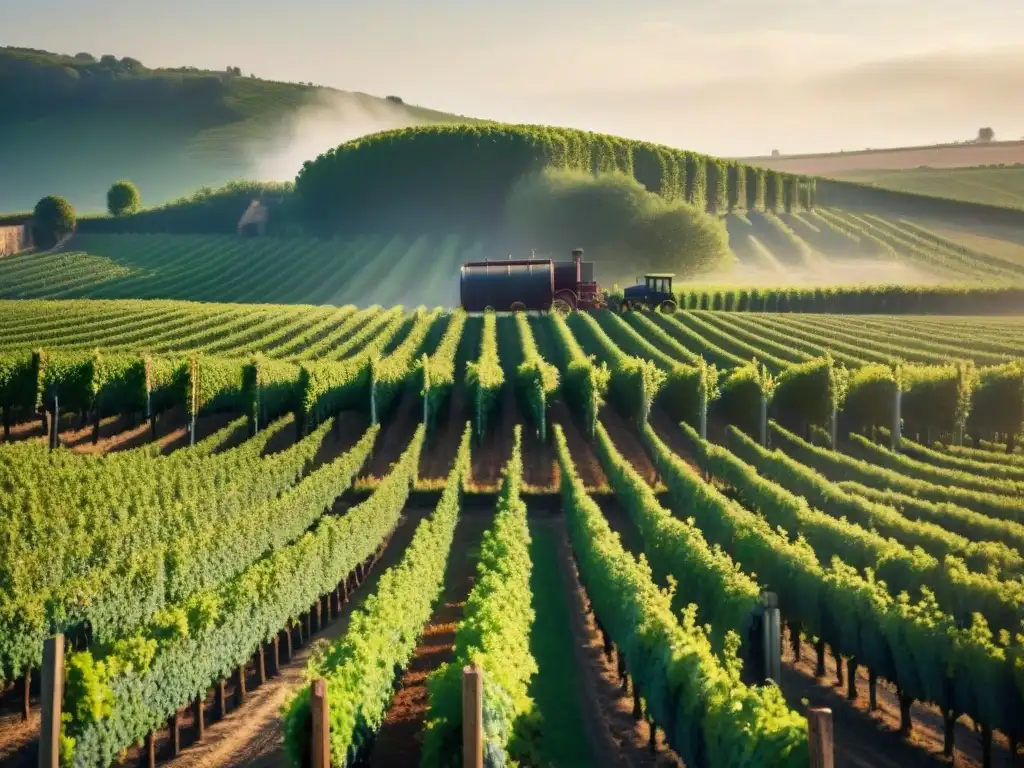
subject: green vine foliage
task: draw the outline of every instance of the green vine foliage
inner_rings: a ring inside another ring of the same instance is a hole
[[[347,633],[310,662],[308,678],[325,677],[330,705],[330,745],[332,766],[350,766],[364,756],[371,736],[379,729],[394,692],[395,679],[410,661],[420,636],[442,592],[445,569],[461,504],[463,485],[469,469],[471,427],[467,423],[454,466],[433,516],[420,523],[400,563],[384,572],[374,593],[350,618]],[[372,521],[364,522],[359,514],[354,525],[365,525],[373,531],[375,547],[397,522],[414,477],[425,430],[421,424],[414,444],[370,500],[383,493]],[[282,711],[285,749],[291,764],[299,767],[308,756],[309,734],[311,730],[310,694],[308,686],[286,703]],[[350,519],[358,508],[349,511],[342,521]]]
[[[235,540],[248,529],[232,525],[260,512],[300,478],[319,449],[326,428],[280,453],[262,458],[263,447],[281,426],[275,425],[241,446],[212,456],[186,449],[165,457],[154,458],[146,451],[133,451],[96,458],[45,449],[45,445],[29,446],[4,471],[17,492],[0,495],[0,537],[14,543],[0,551],[0,579],[6,586],[0,593],[0,680],[13,680],[26,668],[40,665],[43,638],[53,631],[74,631],[87,620],[97,641],[107,642],[132,633],[175,597],[187,583],[200,587],[215,583],[221,573],[238,562],[216,544]],[[196,560],[198,551],[211,552],[210,558]]]
[[[483,436],[498,404],[500,392],[505,382],[505,374],[498,355],[497,326],[496,314],[489,312],[484,315],[479,357],[474,361],[468,362],[466,376],[473,409],[473,417],[474,431],[478,438]]]
[[[937,503],[952,503],[996,519],[1024,523],[1024,500],[1018,497],[935,483],[881,467],[851,456],[813,446],[776,424],[771,423],[772,442],[802,464],[814,468],[834,481],[850,481],[894,491]]]
[[[484,733],[487,764],[500,763],[494,756],[503,755],[506,761],[529,759],[536,747],[532,742],[541,723],[527,688],[538,669],[530,650],[530,635],[534,617],[530,580],[532,566],[529,554],[530,539],[526,506],[520,496],[523,481],[521,426],[516,426],[512,455],[504,470],[493,527],[483,535],[474,587],[466,601],[463,618],[456,630],[454,659],[431,674],[427,682],[430,700],[421,766],[461,766],[462,720],[462,668],[474,664],[482,670],[484,681]]]
[[[570,410],[589,436],[594,436],[600,407],[605,403],[612,373],[604,362],[598,364],[594,355],[588,356],[583,350],[563,317],[557,313],[550,313],[539,322],[547,322],[549,331],[553,337],[553,346],[556,352],[558,366],[564,382],[563,395]]]
[[[394,231],[396,227],[411,232],[451,232],[452,212],[458,210],[460,222],[474,222],[482,231],[500,231],[504,221],[504,200],[518,178],[544,168],[600,173],[618,172],[636,179],[648,189],[671,201],[685,200],[703,208],[721,203],[723,211],[730,192],[723,162],[698,154],[653,144],[566,128],[488,123],[483,125],[454,124],[422,126],[381,132],[344,143],[304,165],[295,183],[296,211],[310,229],[326,233]],[[708,164],[723,178],[708,183]],[[400,220],[395,219],[394,210],[404,211]]]
[[[625,551],[597,505],[587,494],[573,464],[562,430],[554,427],[561,474],[561,490],[570,538],[581,578],[597,618],[625,659],[625,667],[654,721],[664,729],[668,741],[688,765],[741,766],[783,766],[804,764],[809,759],[805,718],[788,708],[777,686],[748,687],[740,681],[740,660],[735,656],[740,639],[733,633],[721,658],[716,655],[704,630],[697,625],[697,608],[692,605],[679,615],[672,610],[672,593],[657,589],[645,558],[638,561]]]
[[[1016,434],[1024,430],[1024,360],[1016,360],[1004,365],[978,369],[978,375],[971,392],[970,412],[966,421],[967,430],[973,437],[991,439],[997,434]]]
[[[298,407],[297,398],[300,368],[296,363],[272,359],[262,355],[257,355],[242,370],[243,383],[242,387],[247,403],[245,411],[254,425],[261,427],[287,413],[294,413]]]
[[[927,285],[881,284],[874,285],[802,287],[798,286],[763,287],[759,286],[691,287],[685,291],[686,300],[679,305],[690,309],[709,308],[716,294],[723,295],[722,306],[725,310],[763,312],[806,312],[836,314],[908,314],[991,315],[1016,313],[1024,300],[1024,288],[1014,284],[978,285],[974,284]],[[746,302],[738,301],[744,292],[749,296]]]
[[[926,438],[931,434],[956,436],[961,434],[969,416],[971,404],[971,394],[977,374],[972,363],[956,363],[943,366],[928,366],[906,365],[902,367],[902,384],[904,392],[901,409],[905,432],[909,435],[919,435]]]
[[[425,342],[431,328],[441,315],[440,308],[427,313],[425,307],[420,307],[413,313],[414,319],[408,334],[395,349],[385,356],[374,358],[371,364],[371,396],[374,400],[373,411],[378,421],[386,418],[398,397],[413,380],[417,372],[417,367],[414,362]]]
[[[97,674],[94,685],[82,687],[84,701],[112,698],[109,711],[99,718],[92,717],[93,709],[65,724],[65,744],[73,748],[73,765],[106,765],[115,760],[119,752],[165,722],[168,717],[247,660],[261,644],[270,640],[317,600],[335,588],[359,564],[365,562],[394,527],[414,481],[424,437],[421,427],[405,453],[371,497],[339,517],[323,514],[358,471],[377,432],[372,429],[354,450],[310,476],[277,510],[275,543],[263,548],[263,556],[230,579],[162,610],[134,637],[74,655],[90,657],[97,668],[102,662],[106,675]],[[71,712],[82,712],[77,699],[70,699]]]
[[[342,360],[302,362],[298,382],[298,393],[296,397],[305,429],[320,423],[331,415],[342,410],[364,410],[371,399],[372,365],[407,324],[412,322],[416,315],[406,318],[401,307],[395,307],[371,322],[346,342],[360,351]]]
[[[515,319],[518,332],[518,338],[522,349],[523,359],[516,371],[516,384],[519,395],[528,405],[529,413],[542,441],[547,440],[547,407],[549,400],[558,394],[560,386],[559,370],[543,358],[538,349],[529,321],[524,313],[517,313]]]
[[[770,404],[775,391],[776,383],[771,373],[756,360],[752,360],[749,364],[733,368],[725,377],[720,386],[720,395],[714,406],[715,411],[726,423],[734,425],[751,435],[759,436],[761,427],[761,405],[763,400]]]
[[[781,422],[805,430],[810,426],[827,427],[832,417],[844,403],[849,387],[849,371],[841,364],[836,364],[829,353],[823,357],[810,360],[803,363],[789,365],[778,375],[773,398],[774,411]]]
[[[41,389],[40,372],[42,352],[11,351],[9,352],[0,352],[0,404],[8,414],[8,409],[18,409],[24,412],[33,413],[41,403]]]
[[[1024,567],[1024,558],[1012,547],[998,541],[999,537],[978,541],[944,527],[945,521],[937,515],[909,515],[894,506],[875,502],[854,490],[832,482],[818,472],[795,461],[782,452],[765,449],[733,427],[729,427],[729,447],[733,454],[751,465],[759,474],[807,500],[810,505],[835,517],[844,517],[867,530],[875,530],[883,536],[891,537],[910,548],[918,546],[941,561],[947,554],[962,558],[971,569],[984,573],[993,567],[999,572],[1020,573]],[[968,531],[972,534],[986,535],[979,531]]]
[[[468,315],[461,309],[453,313],[437,350],[420,363],[417,372],[420,378],[420,394],[426,400],[425,411],[428,431],[432,429],[436,421],[437,416],[455,385],[456,367],[456,360]]]
[[[760,603],[760,587],[750,578],[721,549],[710,547],[692,520],[681,520],[662,506],[648,484],[616,449],[604,427],[599,424],[595,444],[601,464],[619,500],[635,523],[642,539],[644,554],[659,582],[666,583],[671,580],[680,587],[673,592],[673,610],[684,611],[689,603],[696,604],[699,615],[711,628],[711,642],[717,653],[724,653],[729,646],[728,634],[735,633],[743,642],[743,655],[746,660],[761,652],[761,646],[751,647],[748,641],[755,610]],[[653,428],[644,426],[645,433]]]
[[[697,462],[709,473],[733,489],[745,507],[764,516],[769,523],[808,541],[820,562],[831,562],[835,557],[865,573],[870,570],[887,585],[893,597],[905,592],[916,600],[921,598],[920,587],[928,589],[940,607],[961,622],[970,623],[975,612],[981,616],[995,629],[1014,630],[1024,616],[1024,586],[991,573],[968,571],[962,560],[951,556],[941,561],[920,549],[910,548],[846,519],[835,517],[812,508],[807,500],[790,492],[780,485],[759,475],[755,468],[739,459],[726,449],[701,441],[693,431],[684,427],[684,432],[692,445]]]
[[[904,595],[895,598],[870,570],[863,575],[856,568],[835,557],[827,568],[820,563],[810,544],[800,538],[792,540],[759,515],[726,498],[667,448],[656,436],[649,435],[647,442],[674,504],[686,508],[711,544],[720,544],[747,572],[756,573],[759,582],[777,593],[784,621],[822,639],[837,652],[900,686],[904,695],[966,714],[994,728],[1016,727],[1021,713],[1021,692],[1011,672],[1020,649],[995,638],[980,615],[967,627],[960,626],[950,614],[941,610],[929,590],[921,589],[923,597],[916,602]]]
[[[621,411],[639,423],[645,421],[652,405],[669,378],[653,361],[626,354],[612,340],[593,316],[586,313],[573,313],[568,320],[569,327],[583,341],[584,347],[589,343],[609,364],[610,376],[609,395]]]

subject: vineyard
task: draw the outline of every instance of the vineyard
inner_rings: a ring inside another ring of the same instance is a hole
[[[496,239],[471,235],[394,235],[370,234],[320,239],[310,237],[242,239],[230,235],[162,234],[79,234],[57,252],[24,254],[0,260],[0,298],[97,299],[172,299],[211,302],[305,304],[456,305],[457,284],[451,279],[463,262],[507,256]],[[736,276],[712,275],[732,281],[756,281],[759,285],[820,284],[826,280],[872,292],[872,284],[946,285],[965,291],[1024,285],[1024,249],[1010,239],[936,227],[893,217],[821,207],[812,210],[723,214]],[[599,278],[605,285],[634,283],[634,266],[624,258],[598,263]],[[983,313],[993,311],[984,298],[967,307],[966,312]],[[881,306],[876,311],[905,311],[898,306]],[[961,311],[947,306],[938,311]]]
[[[1024,732],[1024,592],[1023,321],[1016,317],[820,314],[741,311],[739,291],[724,312],[698,307],[711,296],[695,292],[675,314],[474,315],[430,308],[330,306],[86,300],[0,302],[0,400],[5,428],[0,448],[0,761],[34,765],[48,674],[44,646],[56,631],[66,642],[59,751],[69,765],[188,764],[190,753],[217,765],[309,763],[319,704],[305,675],[327,681],[331,765],[454,765],[463,743],[462,669],[473,664],[483,676],[484,750],[490,764],[685,764],[689,766],[809,766],[816,742],[807,706],[832,708],[837,764],[982,765],[1008,765]],[[772,605],[784,626],[769,655]]]

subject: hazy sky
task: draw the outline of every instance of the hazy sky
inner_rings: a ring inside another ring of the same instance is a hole
[[[476,116],[582,127],[726,155],[864,148],[971,138],[982,125],[994,127],[998,138],[1024,138],[1024,0],[568,0],[526,0],[499,5],[495,0],[179,0],[159,4],[130,0],[0,0],[6,18],[0,44],[134,56],[150,66],[187,64],[218,69],[233,65],[271,79],[299,80],[377,94],[398,94],[409,102]]]

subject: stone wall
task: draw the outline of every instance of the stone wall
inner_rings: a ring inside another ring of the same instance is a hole
[[[31,247],[31,230],[28,224],[21,225],[0,226],[0,258],[18,253]]]

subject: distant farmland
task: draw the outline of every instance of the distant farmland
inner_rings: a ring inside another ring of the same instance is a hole
[[[861,183],[897,191],[1024,210],[1024,141],[983,144],[962,144],[870,150],[837,153],[770,156],[742,158],[741,162],[790,173],[811,174]]]

